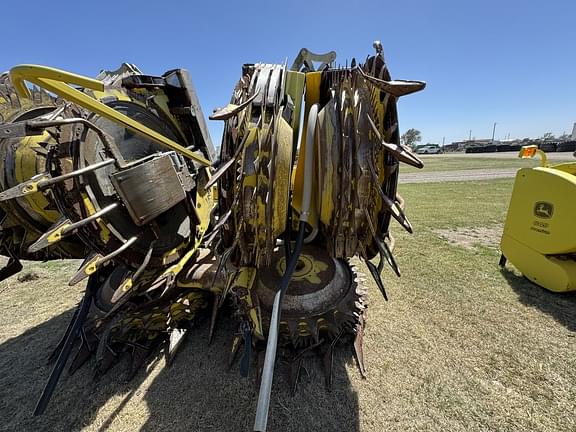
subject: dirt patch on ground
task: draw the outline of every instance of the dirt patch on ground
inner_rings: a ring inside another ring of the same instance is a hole
[[[452,229],[440,229],[434,230],[434,233],[442,238],[452,245],[461,246],[470,250],[474,250],[481,246],[497,249],[501,238],[503,228],[502,225],[493,225],[495,226],[486,227],[464,228],[460,227]]]

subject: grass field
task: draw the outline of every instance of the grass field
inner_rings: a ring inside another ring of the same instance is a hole
[[[470,157],[457,154],[452,155],[438,157],[436,156],[427,156],[421,157],[425,165],[422,170],[406,165],[401,165],[401,173],[408,173],[425,171],[429,172],[444,171],[466,170],[471,169],[496,169],[517,168],[539,166],[540,164],[539,160],[513,158],[509,157]],[[571,161],[575,161],[572,157],[564,160],[555,160],[551,161],[552,164]]]
[[[527,282],[514,271],[500,272],[497,265],[499,253],[497,248],[513,179],[478,182],[401,185],[400,192],[407,201],[407,211],[415,228],[415,235],[404,234],[396,224],[392,227],[397,239],[396,257],[404,276],[398,280],[387,268],[384,277],[390,299],[386,304],[369,278],[370,302],[365,348],[369,378],[362,381],[349,353],[341,350],[335,360],[336,377],[333,392],[325,392],[320,361],[307,364],[309,376],[303,380],[294,399],[288,394],[285,365],[278,365],[269,420],[269,431],[553,431],[576,431],[576,296],[552,294]],[[67,280],[78,264],[47,263],[27,266],[41,277],[36,281],[18,282],[15,277],[0,284],[0,430],[174,431],[251,431],[257,392],[252,378],[240,379],[236,368],[228,372],[225,366],[233,323],[222,319],[213,345],[206,346],[207,326],[200,326],[187,341],[171,368],[165,368],[163,359],[153,363],[128,384],[121,381],[122,364],[94,385],[89,366],[62,381],[44,418],[31,418],[31,413],[50,370],[45,364],[45,357],[58,340],[81,294],[81,287],[67,288]]]

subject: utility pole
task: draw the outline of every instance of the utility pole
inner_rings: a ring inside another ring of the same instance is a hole
[[[494,122],[493,128],[492,139],[492,144],[494,143],[495,131],[495,127],[496,129],[497,122]]]
[[[472,130],[469,130],[469,141],[473,140],[472,139],[471,136]]]

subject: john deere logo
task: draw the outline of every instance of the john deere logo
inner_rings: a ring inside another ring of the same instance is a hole
[[[544,219],[549,219],[552,217],[554,210],[554,205],[548,202],[536,202],[534,208],[534,215],[537,217]]]

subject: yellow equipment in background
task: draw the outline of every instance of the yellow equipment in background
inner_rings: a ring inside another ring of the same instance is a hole
[[[537,155],[541,156],[541,166],[533,168],[521,168],[517,174],[501,242],[502,255],[499,263],[503,267],[508,259],[526,277],[533,282],[551,291],[564,292],[576,290],[576,231],[573,227],[576,215],[576,162],[566,163],[549,166],[545,154],[535,146],[524,146],[520,152],[519,158],[531,158]]]

